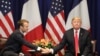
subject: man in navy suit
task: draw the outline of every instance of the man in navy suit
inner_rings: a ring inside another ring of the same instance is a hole
[[[25,40],[24,39],[24,33],[28,31],[29,22],[27,20],[23,19],[18,22],[19,29],[15,30],[9,37],[6,43],[5,47],[2,52],[1,54],[3,55],[0,55],[1,56],[19,56],[19,54],[21,51],[22,45],[24,45],[28,47],[37,51],[43,51],[43,49],[34,45],[30,43]]]
[[[61,42],[55,47],[47,51],[47,48],[45,52],[46,53],[52,53],[52,54],[56,53],[60,50],[65,46],[66,46],[66,49],[65,56],[76,56],[75,46],[75,42],[74,37],[76,29],[77,31],[78,35],[77,33],[78,37],[78,45],[79,43],[78,48],[79,46],[77,55],[80,56],[92,56],[92,46],[90,36],[88,31],[82,28],[81,27],[82,22],[80,18],[78,17],[76,17],[72,19],[72,24],[73,28],[70,29],[65,32]]]

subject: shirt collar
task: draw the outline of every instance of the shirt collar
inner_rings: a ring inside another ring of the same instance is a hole
[[[23,32],[21,32],[23,31],[19,29],[20,32],[24,35],[26,34]]]
[[[80,29],[77,30],[79,34],[80,30]],[[76,31],[74,28],[74,33]]]

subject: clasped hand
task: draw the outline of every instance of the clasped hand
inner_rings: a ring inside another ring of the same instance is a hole
[[[48,48],[41,48],[41,53],[43,54],[47,54],[51,53],[50,49]]]

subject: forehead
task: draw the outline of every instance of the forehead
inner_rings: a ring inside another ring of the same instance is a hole
[[[80,21],[81,23],[81,19],[76,17],[77,18],[73,18],[72,21]]]
[[[28,25],[30,23],[26,22],[23,22],[23,25]]]

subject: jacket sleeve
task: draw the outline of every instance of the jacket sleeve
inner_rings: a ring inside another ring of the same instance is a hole
[[[89,33],[88,33],[86,41],[86,45],[84,51],[83,50],[83,55],[88,56],[86,55],[92,51],[92,47],[91,40]]]
[[[65,33],[64,35],[61,42],[56,46],[53,48],[54,52],[55,53],[56,53],[60,50],[65,46],[65,43],[67,46],[67,42],[65,41],[67,41],[66,37],[67,37]]]
[[[32,49],[37,50],[38,47],[30,43],[23,38],[24,37],[19,34],[17,34],[15,40],[19,43],[24,45]]]

